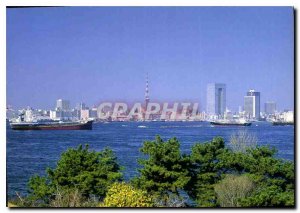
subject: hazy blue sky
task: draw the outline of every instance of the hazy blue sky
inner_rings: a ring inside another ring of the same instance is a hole
[[[16,108],[31,106],[35,108],[54,108],[56,99],[62,98],[70,100],[72,106],[81,101],[91,105],[106,100],[144,101],[145,75],[149,73],[151,100],[191,100],[200,102],[201,110],[206,108],[206,85],[211,82],[218,82],[227,84],[227,106],[236,111],[239,105],[243,105],[243,97],[250,88],[261,92],[261,109],[265,101],[276,101],[279,109],[293,108],[294,100],[294,60],[293,9],[289,7],[175,7],[122,7],[65,7],[56,8],[7,9],[7,103]]]

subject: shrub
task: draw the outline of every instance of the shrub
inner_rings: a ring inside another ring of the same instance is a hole
[[[146,159],[140,159],[139,163],[144,167],[139,170],[141,176],[133,180],[134,185],[147,191],[147,192],[159,194],[167,194],[171,192],[178,194],[178,190],[183,189],[185,185],[190,179],[188,175],[189,159],[188,157],[181,154],[180,149],[180,145],[179,141],[175,137],[165,142],[157,135],[155,141],[148,141],[144,142],[143,146],[140,150],[142,153],[147,155],[149,157]]]
[[[223,139],[219,137],[215,137],[211,142],[201,143],[196,143],[192,148],[192,152],[190,157],[192,164],[189,168],[189,174],[191,178],[187,185],[186,184],[185,189],[190,197],[194,199],[199,207],[212,207],[216,206],[216,199],[214,191],[214,184],[218,182],[221,178],[221,173],[222,173],[218,167],[220,163],[219,157],[227,150],[224,143]]]
[[[240,176],[232,175],[226,175],[226,178],[222,180],[217,184],[214,187],[217,198],[218,204],[222,207],[240,207],[242,206],[240,202],[241,200],[242,199],[250,195],[250,193],[254,190],[255,186],[254,183],[248,176],[244,175]]]
[[[64,153],[62,155],[55,169],[47,169],[47,176],[45,177],[35,176],[30,179],[29,184],[30,197],[36,200],[40,200],[47,204],[49,204],[51,200],[58,199],[56,193],[58,188],[60,190],[67,191],[70,189],[77,189],[80,193],[80,195],[87,199],[91,195],[104,196],[109,186],[114,182],[122,179],[122,174],[113,151],[107,148],[100,152],[90,151],[89,152],[87,144],[83,149],[81,145],[76,149],[69,149]]]
[[[96,207],[97,205],[97,200],[86,199],[80,192],[79,190],[75,188],[73,189],[65,189],[65,190],[57,188],[55,195],[55,199],[51,200],[49,207]]]
[[[214,207],[220,205],[219,199],[222,199],[220,193],[218,198],[215,192],[215,185],[219,183],[228,174],[242,175],[247,174],[251,179],[255,185],[252,193],[247,197],[239,199],[238,205],[245,207],[273,207],[294,206],[294,163],[289,161],[282,160],[275,157],[276,150],[266,146],[258,146],[254,148],[247,148],[243,152],[225,148],[223,138],[216,137],[210,143],[197,143],[192,147],[191,160],[192,164],[189,168],[191,180],[188,183],[185,188],[187,192],[196,202],[199,207]],[[231,189],[228,188],[229,194]],[[221,189],[217,187],[216,190]]]
[[[148,192],[138,189],[137,189],[132,186],[128,184],[123,182],[124,183],[114,183],[109,189],[107,193],[103,203],[100,204],[100,207],[153,207],[153,201],[151,197],[146,193]]]
[[[247,149],[251,148],[255,148],[257,145],[257,137],[253,134],[248,133],[246,130],[241,130],[236,133],[232,134],[230,140],[230,147],[233,151],[238,152],[243,152],[245,153]]]
[[[17,208],[18,206],[10,202],[8,202],[7,207],[12,208]]]
[[[99,206],[98,200],[104,199],[100,206],[105,207],[182,207],[187,206],[187,202],[180,195],[186,193],[199,207],[292,207],[296,205],[294,200],[295,192],[295,168],[293,162],[275,158],[276,150],[266,146],[259,146],[235,150],[226,148],[223,139],[218,136],[209,142],[193,144],[191,155],[182,155],[180,151],[180,144],[176,137],[164,142],[158,135],[154,141],[145,141],[140,151],[147,156],[138,162],[143,166],[139,169],[140,175],[132,180],[132,185],[117,182],[122,181],[122,175],[116,157],[110,149],[105,149],[100,152],[88,151],[88,145],[83,149],[81,145],[76,149],[70,149],[63,153],[54,170],[48,169],[46,177],[34,176],[29,180],[29,196],[10,202],[19,207],[88,207]],[[94,200],[89,198],[94,195]],[[194,205],[193,201],[189,204]]]

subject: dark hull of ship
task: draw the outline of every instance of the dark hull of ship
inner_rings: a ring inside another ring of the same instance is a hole
[[[76,122],[70,123],[63,123],[45,124],[36,124],[32,123],[28,124],[11,124],[11,128],[14,130],[92,130],[92,125],[93,121],[89,121],[85,123]]]
[[[294,123],[292,122],[282,122],[276,121],[278,122],[273,122],[271,123],[275,126],[281,126],[290,125],[294,125]]]
[[[251,125],[250,121],[249,123],[230,123],[216,122],[209,122],[213,125],[226,126],[250,126]]]

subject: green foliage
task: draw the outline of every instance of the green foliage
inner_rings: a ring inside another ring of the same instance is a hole
[[[247,207],[271,207],[269,206],[276,207],[293,207],[294,205],[294,190],[288,190],[284,191],[281,187],[274,185],[262,184],[262,186],[258,186],[257,190],[250,196],[242,200],[242,206]]]
[[[226,177],[219,182],[219,183],[214,186],[215,190],[218,204],[222,207],[240,207],[242,206],[241,201],[243,199],[250,195],[253,190],[254,190],[255,186],[253,181],[246,175],[236,176],[238,175],[226,175]]]
[[[112,150],[108,149],[98,152],[88,150],[88,145],[84,149],[81,145],[76,149],[69,149],[63,153],[55,169],[47,169],[46,177],[34,176],[28,181],[29,196],[22,198],[18,195],[19,199],[10,203],[19,207],[86,207],[99,206],[98,198],[103,199],[100,207],[187,207],[186,200],[180,196],[185,193],[201,207],[294,207],[295,185],[295,179],[294,162],[275,158],[276,150],[266,146],[246,146],[248,142],[235,149],[225,147],[224,139],[217,137],[207,143],[197,143],[192,147],[190,155],[181,155],[179,142],[176,137],[164,142],[158,135],[154,141],[146,141],[140,150],[146,157],[139,160],[139,164],[143,167],[139,169],[139,176],[131,180],[132,184],[118,183],[123,178],[116,158]],[[92,194],[96,199],[90,200]]]
[[[200,207],[211,207],[216,206],[216,199],[214,191],[214,184],[218,182],[221,178],[219,169],[218,168],[219,161],[219,157],[222,153],[226,151],[223,139],[219,137],[215,137],[212,142],[200,143],[195,144],[192,148],[192,151],[190,159],[193,165],[190,168],[190,173],[191,179],[185,187],[186,190],[191,197],[196,200],[196,201]]]
[[[29,182],[29,191],[32,198],[41,200],[47,204],[52,200],[55,199],[55,193],[57,189],[66,190],[71,189],[73,190],[78,189],[80,193],[83,197],[87,198],[91,195],[104,196],[107,191],[107,189],[113,182],[122,180],[122,173],[120,173],[120,168],[117,163],[117,159],[112,151],[107,148],[100,152],[90,151],[89,152],[87,144],[84,149],[81,144],[77,149],[69,149],[63,153],[60,160],[59,160],[55,169],[47,169],[47,176],[45,177],[34,176]]]
[[[249,173],[254,181],[255,181],[256,187],[252,195],[243,200],[243,206],[294,206],[294,164],[289,161],[285,161],[274,157],[276,150],[265,146],[261,146],[254,149],[248,149],[246,153],[228,152],[221,156],[221,161],[219,168],[225,169],[229,172],[233,173],[235,172],[240,174]]]
[[[140,159],[139,162],[143,167],[143,168],[139,170],[141,176],[133,180],[133,183],[138,187],[155,194],[166,194],[169,192],[173,192],[178,194],[178,190],[182,189],[190,179],[188,175],[189,159],[187,156],[181,155],[180,150],[180,145],[179,141],[175,137],[165,142],[157,135],[155,141],[148,141],[144,142],[143,146],[140,150],[142,153],[148,155],[148,159]]]
[[[196,144],[192,147],[191,160],[193,165],[190,169],[190,173],[191,179],[185,188],[188,193],[197,203],[201,207],[212,207],[218,205],[218,200],[214,191],[214,186],[220,182],[227,174],[247,174],[253,181],[256,187],[248,197],[241,199],[239,205],[244,207],[263,206],[294,206],[294,164],[288,161],[284,161],[275,157],[276,150],[265,146],[244,149],[243,152],[239,150],[234,151],[225,147],[222,138],[214,138],[211,143]]]
[[[49,180],[48,182],[47,178],[38,176],[39,175],[33,175],[35,176],[31,177],[28,183],[28,186],[30,195],[28,198],[33,201],[41,200],[42,201],[45,203],[49,203],[51,198],[55,197],[53,195],[55,189],[54,188],[49,186]]]
[[[108,191],[104,200],[100,205],[100,207],[152,207],[154,206],[152,197],[147,194],[147,192],[139,189],[136,189],[132,186],[128,184],[124,183],[116,183],[112,184]]]

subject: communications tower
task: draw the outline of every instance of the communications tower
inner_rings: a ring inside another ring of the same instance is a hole
[[[145,112],[147,109],[147,107],[150,101],[149,94],[149,82],[148,77],[148,73],[147,71],[146,77],[146,81],[145,96]]]

